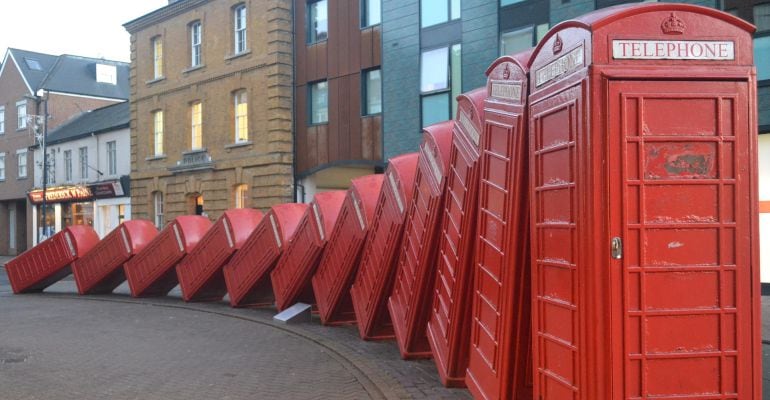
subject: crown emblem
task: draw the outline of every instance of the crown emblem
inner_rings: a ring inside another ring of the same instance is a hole
[[[662,33],[674,35],[679,35],[683,34],[686,28],[684,21],[679,18],[672,12],[668,18],[664,19],[661,25]]]
[[[505,68],[503,72],[503,78],[506,80],[510,79],[510,77],[511,73],[508,65],[505,65]]]
[[[563,45],[563,44],[562,40],[558,34],[557,34],[553,44],[553,54],[557,54],[562,51]]]

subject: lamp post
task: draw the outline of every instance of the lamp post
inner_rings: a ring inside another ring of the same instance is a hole
[[[48,175],[47,153],[47,149],[46,145],[47,141],[48,119],[48,92],[43,89],[39,89],[36,94],[37,107],[37,111],[39,115],[39,105],[41,101],[44,101],[43,121],[43,130],[42,137],[40,140],[41,149],[43,154],[42,170],[42,213],[41,217],[42,219],[43,231],[45,232],[47,225],[46,215],[47,211],[47,200],[46,196]],[[38,243],[40,243],[40,230],[38,230]],[[36,127],[39,125],[36,117]]]

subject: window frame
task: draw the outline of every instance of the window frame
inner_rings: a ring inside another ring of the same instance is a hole
[[[194,151],[203,149],[203,135],[202,116],[203,112],[202,107],[202,103],[199,99],[190,103],[189,109],[190,111],[190,132],[191,144],[190,149]]]
[[[0,181],[5,181],[6,177],[6,153],[4,152],[0,152]]]
[[[88,180],[88,174],[89,176],[88,169],[89,171],[88,164],[88,146],[78,147],[78,151],[80,166],[80,178],[82,182]]]
[[[424,99],[435,96],[444,95],[449,95],[448,106],[448,119],[451,120],[455,114],[456,106],[456,96],[462,93],[462,42],[457,42],[435,47],[421,49],[420,58],[420,123],[422,127],[430,125],[424,123]],[[423,54],[432,51],[440,49],[447,49],[447,67],[446,88],[423,91],[422,85],[423,69],[426,65],[423,61]],[[453,53],[456,46],[460,53],[459,65],[454,65],[453,60]],[[454,72],[456,68],[461,68],[458,72],[459,82],[455,82],[453,78]]]
[[[65,182],[73,182],[72,165],[72,153],[71,149],[63,150],[63,160],[65,176]]]
[[[17,165],[17,179],[24,179],[28,177],[28,157],[26,149],[20,149],[16,151]],[[22,166],[24,168],[24,172],[22,175]],[[23,159],[23,163],[21,162]]]
[[[190,42],[190,67],[193,68],[202,66],[202,24],[200,20],[196,20],[189,24]],[[197,43],[196,40],[196,33],[197,35]]]
[[[248,190],[248,185],[244,184],[235,185],[234,192],[234,208],[248,208],[248,197],[247,197],[249,189]]]
[[[380,66],[362,71],[361,76],[361,80],[362,84],[361,87],[362,91],[361,96],[362,101],[361,110],[361,116],[373,116],[382,114],[382,108],[383,104],[382,99],[382,71]],[[375,71],[379,72],[379,78],[380,86],[379,84],[380,110],[377,112],[370,112],[369,109],[370,102],[369,101],[369,78],[370,74]]]
[[[110,176],[117,176],[117,145],[116,140],[112,140],[114,141],[109,141],[105,143],[106,149],[107,160],[108,174]]]
[[[328,40],[329,32],[329,13],[328,0],[310,0],[306,2],[306,44],[311,45],[324,42]],[[325,37],[318,39],[317,37],[313,40],[312,29],[312,18],[311,7],[321,2],[325,3],[326,7],[326,26]]]
[[[371,27],[381,25],[382,21],[382,0],[361,0],[360,4],[361,16],[361,27],[362,29]],[[379,20],[375,23],[371,23],[369,19],[369,11],[372,7],[371,6],[371,1],[376,1],[379,6],[379,14],[378,12]]]
[[[235,55],[248,52],[248,12],[245,3],[240,3],[233,6],[232,10],[233,20],[233,51]],[[239,25],[242,21],[242,25],[239,29]]]
[[[248,129],[249,125],[248,116],[249,118],[248,105],[248,93],[246,89],[239,89],[233,92],[233,112],[234,134],[234,143],[244,143],[249,141],[249,133]],[[245,115],[239,115],[239,107],[241,104],[245,104]],[[245,122],[243,132],[245,136],[241,137],[241,122]],[[240,101],[242,97],[246,101]]]
[[[312,126],[328,124],[329,122],[329,110],[330,106],[329,89],[329,84],[328,80],[324,79],[307,83],[308,90],[307,94],[308,108],[308,125]],[[313,87],[323,83],[325,83],[326,93],[326,106],[325,121],[314,121],[313,94]]]
[[[28,127],[27,120],[27,104],[26,100],[20,100],[15,103],[16,107],[17,117],[17,131],[25,129]]]
[[[427,15],[424,10],[423,4],[425,0],[419,0],[419,4],[420,26],[421,29],[433,27],[443,24],[458,20],[462,17],[462,9],[460,0],[436,0],[439,1],[446,1],[446,19],[438,22],[432,23],[428,25],[424,25],[423,15]],[[457,11],[457,15],[452,14],[455,11]],[[455,5],[458,7],[455,10]]]
[[[0,135],[1,135],[5,133],[5,106],[0,106]]]
[[[152,140],[153,147],[152,154],[156,157],[160,157],[165,155],[164,150],[164,128],[165,120],[163,110],[156,110],[152,112],[152,134],[153,142]]]
[[[151,42],[153,77],[154,80],[162,79],[164,76],[163,69],[164,71],[163,48],[163,43],[161,34],[151,38]]]
[[[153,220],[155,225],[158,229],[162,229],[164,224],[164,196],[162,191],[155,191],[151,194],[153,195],[152,201],[153,207]]]

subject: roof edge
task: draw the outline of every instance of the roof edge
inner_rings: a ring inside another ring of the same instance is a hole
[[[123,24],[123,27],[131,34],[149,26],[180,14],[190,9],[209,2],[211,0],[183,0],[175,2],[132,20]]]

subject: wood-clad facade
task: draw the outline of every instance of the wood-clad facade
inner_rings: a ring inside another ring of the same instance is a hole
[[[328,169],[357,168],[361,171],[355,175],[369,171],[382,164],[382,112],[369,115],[363,112],[362,89],[364,72],[380,68],[381,61],[381,31],[380,24],[362,27],[361,0],[336,0],[327,2],[328,28],[327,38],[310,43],[308,31],[310,25],[309,12],[312,1],[295,0],[295,76],[296,154],[295,175],[300,182],[324,170],[327,175],[338,175]],[[312,83],[326,81],[328,85],[328,122],[311,124],[309,91]],[[335,188],[336,184],[332,182],[316,182],[319,190]],[[339,181],[346,187],[350,182]],[[299,201],[303,201],[301,192]]]

